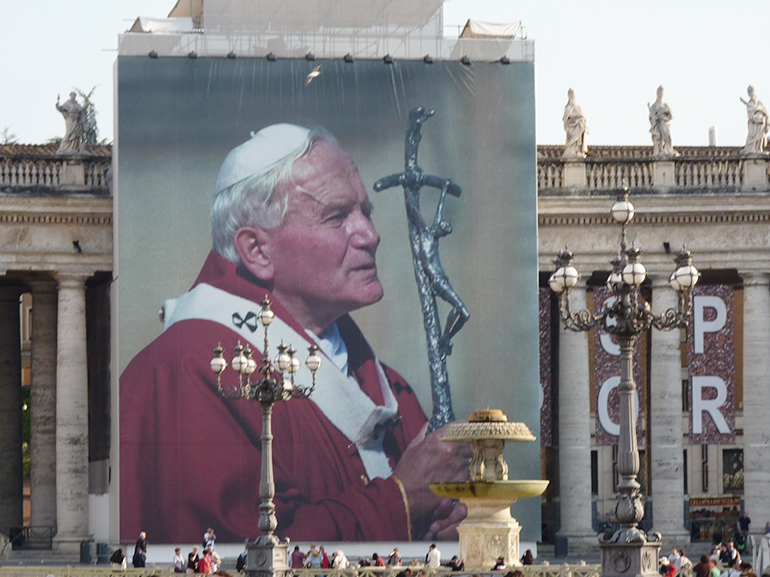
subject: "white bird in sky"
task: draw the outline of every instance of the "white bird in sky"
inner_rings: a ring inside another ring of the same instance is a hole
[[[312,81],[314,79],[319,76],[320,76],[321,72],[320,71],[321,65],[318,65],[307,75],[306,80],[305,86],[308,86]]]

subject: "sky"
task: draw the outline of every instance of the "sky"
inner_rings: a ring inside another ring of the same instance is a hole
[[[650,144],[647,104],[655,100],[657,86],[662,85],[674,116],[671,126],[673,145],[708,145],[708,128],[716,125],[718,145],[743,145],[746,137],[746,112],[740,100],[750,83],[756,88],[759,99],[770,103],[770,69],[766,64],[768,31],[770,27],[770,0],[570,0],[449,0],[444,6],[444,22],[449,33],[469,18],[491,22],[523,22],[527,37],[535,41],[537,144],[560,144],[565,139],[561,119],[568,89],[572,87],[588,121],[588,143],[597,145]],[[54,106],[58,93],[64,101],[74,86],[88,92],[93,86],[101,138],[113,139],[113,64],[117,56],[117,35],[127,29],[138,15],[164,17],[176,2],[167,0],[0,0],[0,69],[2,73],[0,96],[0,131],[7,126],[21,143],[39,143],[64,133],[64,121]]]

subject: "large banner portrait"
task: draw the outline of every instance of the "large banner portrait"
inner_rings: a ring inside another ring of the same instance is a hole
[[[454,414],[464,420],[474,409],[498,408],[539,435],[538,300],[534,72],[532,63],[397,62],[227,58],[156,58],[120,56],[117,67],[117,260],[119,405],[114,408],[120,423],[120,537],[128,541],[146,529],[155,543],[195,543],[212,526],[221,542],[241,542],[258,534],[262,412],[259,401],[223,399],[209,364],[219,344],[229,362],[237,345],[249,346],[261,363],[264,334],[256,319],[263,299],[269,296],[276,319],[269,329],[273,356],[281,339],[297,348],[303,361],[311,344],[319,346],[323,360],[311,398],[276,403],[272,418],[278,535],[297,541],[393,541],[455,539],[463,507],[432,495],[429,482],[467,480],[469,447],[440,441],[441,431],[425,433],[432,411],[432,390],[421,301],[415,280],[407,214],[422,227],[421,253],[438,307],[442,335],[437,348],[446,357]],[[451,180],[452,186],[423,189],[417,206],[407,205],[401,185],[375,193],[375,181],[404,171],[405,138],[410,112],[420,105],[436,114],[422,122],[418,165],[427,173]],[[539,442],[506,447],[510,479],[539,479]],[[525,540],[536,540],[540,532],[540,499],[523,499],[513,507]],[[222,386],[234,387],[238,376],[228,367],[222,375]],[[311,376],[305,367],[297,375],[297,385],[310,385]]]

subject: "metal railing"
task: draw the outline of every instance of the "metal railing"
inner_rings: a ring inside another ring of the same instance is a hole
[[[27,526],[23,527],[5,527],[0,532],[8,536],[12,549],[17,550],[48,550],[52,549],[53,538],[55,534],[55,528],[52,526]]]
[[[166,566],[124,570],[112,569],[108,566],[96,567],[62,566],[30,566],[8,567],[0,567],[0,577],[114,577],[118,575],[128,577],[163,577],[175,575],[172,569]],[[600,565],[574,564],[547,565],[543,564],[518,567],[525,577],[598,577],[601,569]],[[369,567],[363,568],[351,566],[347,569],[298,569],[293,571],[294,577],[393,577],[405,567],[395,567],[381,568]],[[492,571],[488,568],[468,569],[456,572],[444,567],[436,569],[420,566],[412,567],[416,574],[417,570],[425,569],[427,577],[468,577],[476,575],[505,575],[500,571]]]

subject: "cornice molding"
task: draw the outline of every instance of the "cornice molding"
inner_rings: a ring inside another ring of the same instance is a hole
[[[670,225],[693,224],[719,224],[761,222],[770,222],[770,211],[760,211],[756,212],[713,213],[679,214],[644,214],[637,213],[632,224],[637,225]],[[539,226],[584,226],[588,225],[617,226],[610,215],[577,215],[561,214],[557,215],[539,214],[538,219]]]
[[[106,226],[112,226],[113,222],[112,214],[90,214],[86,215],[82,214],[40,213],[24,213],[0,212],[0,224],[31,224],[54,225],[83,225]]]

